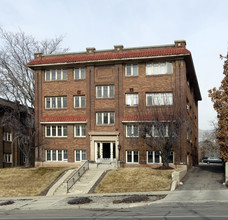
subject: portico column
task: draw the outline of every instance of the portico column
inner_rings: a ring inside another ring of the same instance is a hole
[[[113,143],[110,143],[110,149],[111,147],[110,152],[110,158],[112,162],[113,160]]]
[[[103,143],[100,143],[100,158],[103,159]]]

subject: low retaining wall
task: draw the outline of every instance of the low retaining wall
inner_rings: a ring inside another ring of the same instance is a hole
[[[178,185],[179,185],[181,181],[185,176],[187,173],[187,166],[184,166],[182,170],[178,171],[174,171],[172,174],[172,182],[171,191],[174,191]]]
[[[226,162],[225,165],[225,184],[228,185],[228,162]]]
[[[76,168],[74,167],[80,167],[81,165],[81,161],[80,163],[66,162],[35,162],[35,167],[72,167]]]

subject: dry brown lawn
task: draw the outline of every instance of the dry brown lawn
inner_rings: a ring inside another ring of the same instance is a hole
[[[53,167],[49,168],[42,167],[40,168],[8,168],[0,169],[0,197],[4,197],[25,196],[36,196],[41,194],[64,170],[68,169],[70,168],[55,168]]]
[[[171,173],[175,170],[159,170],[148,168],[119,168],[108,173],[97,187],[95,190],[95,193],[105,193],[128,192],[138,192],[159,191],[170,190],[172,180],[171,177]]]

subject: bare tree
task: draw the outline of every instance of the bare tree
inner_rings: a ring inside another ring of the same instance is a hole
[[[199,144],[200,154],[201,160],[204,157],[208,157],[210,156],[215,157],[219,157],[220,156],[220,152],[217,137],[216,139],[217,126],[216,122],[213,122],[214,128],[213,130],[204,132],[201,139],[202,139]]]
[[[27,35],[22,31],[20,30],[16,33],[5,31],[0,26],[0,38],[1,42],[0,53],[0,88],[1,96],[9,100],[21,103],[26,108],[26,121],[20,125],[20,121],[21,121],[19,108],[14,109],[14,111],[5,115],[4,124],[15,129],[16,138],[21,148],[26,160],[30,160],[30,152],[34,145],[34,135],[35,133],[34,118],[35,90],[35,81],[34,72],[25,65],[34,58],[34,52],[41,52],[44,54],[51,54],[69,51],[60,47],[64,38],[62,36],[41,41],[37,41],[33,36]],[[11,116],[15,120],[9,120]],[[26,129],[22,129],[23,126]]]
[[[5,108],[5,112],[1,123],[2,126],[5,126],[11,129],[13,136],[13,140],[11,141],[16,142],[16,143],[18,147],[24,156],[25,160],[25,167],[29,167],[33,164],[31,164],[31,159],[33,158],[34,148],[34,134],[35,136],[34,127],[34,118],[29,115],[26,107],[20,104],[18,103],[20,102],[14,102],[16,103],[12,103],[11,107],[9,107]],[[31,112],[34,110],[30,108]]]
[[[174,111],[171,105],[163,103],[165,105],[160,105],[147,108],[138,109],[137,118],[139,129],[139,141],[144,141],[142,142],[152,149],[151,150],[159,152],[162,159],[163,167],[168,169],[169,165],[169,161],[172,150],[173,152],[180,139],[181,133],[184,126],[188,128],[187,124],[180,112]],[[132,138],[133,142],[135,139]]]

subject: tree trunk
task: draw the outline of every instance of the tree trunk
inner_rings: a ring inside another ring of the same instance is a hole
[[[30,161],[30,157],[26,155],[25,158],[25,168],[29,168],[31,166]]]

